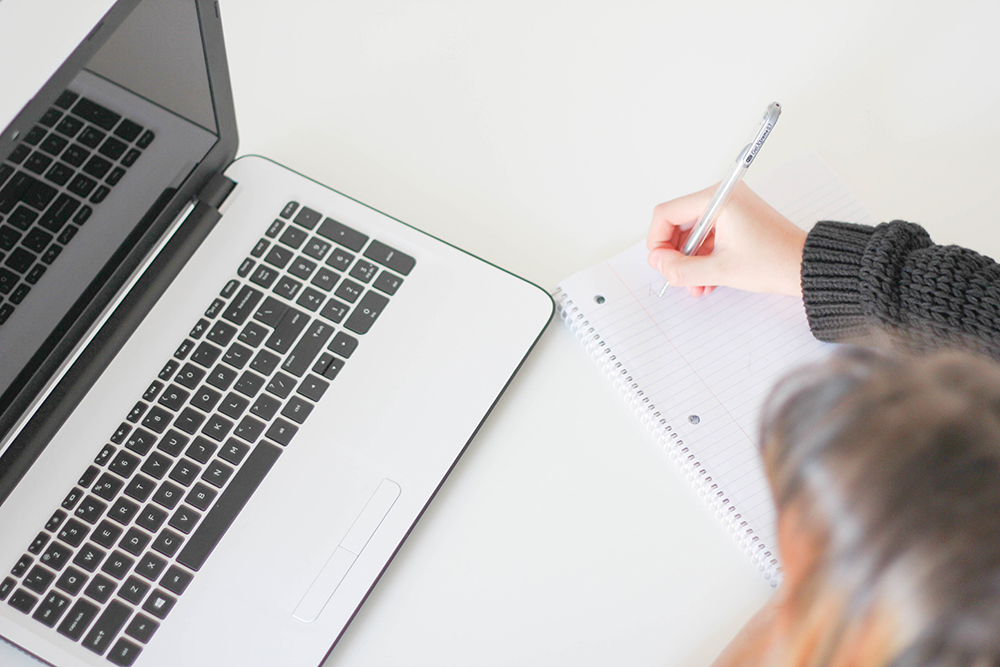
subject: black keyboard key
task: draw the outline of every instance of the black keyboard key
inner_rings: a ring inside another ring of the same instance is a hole
[[[313,369],[313,372],[319,373],[324,377],[330,380],[335,379],[344,365],[344,361],[327,353],[324,355]]]
[[[264,261],[279,269],[283,269],[293,257],[293,252],[281,246],[275,245],[270,250],[265,257]]]
[[[173,509],[183,496],[183,489],[180,487],[168,481],[161,484],[153,496],[153,501],[167,509]]]
[[[243,261],[237,271],[238,277],[244,278],[249,275],[254,266],[255,266],[256,262],[250,258],[243,259]]]
[[[201,517],[200,513],[185,505],[181,505],[175,512],[169,521],[169,525],[186,535],[190,533]]]
[[[104,185],[101,185],[95,190],[89,199],[90,203],[98,204],[102,202],[107,196],[110,192],[110,188]]]
[[[266,342],[265,346],[281,354],[288,352],[295,341],[311,319],[304,313],[290,307],[282,317],[272,334]]]
[[[295,257],[287,271],[294,276],[303,280],[307,280],[311,276],[317,265],[316,263],[311,260],[306,259],[302,257]]]
[[[328,292],[333,289],[339,279],[339,275],[333,271],[321,266],[312,279],[311,284],[324,291]]]
[[[11,597],[8,604],[24,614],[28,614],[37,602],[38,598],[30,593],[19,588]]]
[[[261,263],[250,277],[250,281],[266,289],[270,288],[279,275],[278,271]]]
[[[135,662],[143,648],[124,638],[120,638],[111,649],[106,656],[107,660],[118,667],[131,667]]]
[[[162,479],[174,462],[167,456],[157,451],[150,455],[142,465],[141,471],[147,475],[155,479]]]
[[[32,223],[37,219],[39,214],[21,203],[13,212],[8,219],[8,223],[23,231],[28,230]]]
[[[299,213],[295,217],[294,222],[299,225],[307,229],[312,230],[323,216],[316,211],[307,207],[303,207]],[[286,218],[289,216],[282,216]]]
[[[45,598],[32,617],[48,627],[53,628],[61,616],[69,607],[70,603],[70,599],[56,592],[50,592]]]
[[[41,261],[47,264],[51,264],[58,256],[63,248],[57,244],[53,244],[49,246],[49,247],[41,257]]]
[[[245,371],[240,377],[234,386],[234,389],[242,394],[251,398],[257,394],[264,385],[265,381],[262,377],[249,371]]]
[[[191,393],[176,385],[172,384],[164,390],[158,402],[162,405],[173,411],[179,410],[187,400]]]
[[[53,107],[48,109],[39,122],[42,125],[49,128],[53,127],[58,120],[62,117],[63,113],[57,108]]]
[[[213,460],[205,469],[200,478],[220,489],[227,482],[235,470],[229,466],[224,464],[217,460]]]
[[[199,436],[192,443],[185,452],[185,456],[189,457],[199,463],[206,463],[212,456],[217,449],[218,445],[203,437]]]
[[[121,164],[122,164],[126,167],[131,167],[137,160],[140,157],[141,153],[139,150],[133,148],[128,150],[121,160]]]
[[[298,427],[284,419],[278,418],[271,425],[268,429],[265,437],[282,445],[287,445],[298,430]]]
[[[112,519],[122,524],[127,526],[139,511],[139,505],[125,497],[117,499],[109,511],[108,516]]]
[[[65,245],[69,243],[75,235],[79,228],[73,225],[67,225],[60,234],[57,240],[61,244]]]
[[[195,434],[205,420],[205,415],[192,408],[185,408],[175,420],[174,426],[180,430],[191,435]]]
[[[108,185],[113,186],[117,185],[126,172],[122,167],[114,167],[105,178],[105,181]]]
[[[125,143],[113,137],[108,137],[103,143],[98,150],[98,152],[113,161],[116,161],[125,152],[128,147]]]
[[[73,560],[74,564],[87,571],[93,573],[98,567],[106,554],[106,552],[89,543],[81,548]]]
[[[391,270],[404,276],[408,275],[415,265],[415,259],[407,254],[398,251],[374,239],[364,253],[364,256],[374,261]]]
[[[140,502],[145,502],[156,486],[156,482],[142,474],[138,474],[133,478],[125,489],[124,493],[128,496]],[[153,457],[164,456],[158,452],[154,452],[146,461],[143,466],[143,471]]]
[[[152,447],[156,440],[156,435],[139,427],[125,442],[125,447],[141,455],[145,455]]]
[[[353,353],[357,347],[359,340],[341,331],[336,334],[328,348],[331,351],[344,358],[349,358]]]
[[[270,332],[267,328],[251,320],[244,328],[241,332],[238,339],[242,342],[252,347],[258,347],[266,338]]]
[[[81,644],[99,655],[103,655],[112,641],[125,624],[132,612],[131,608],[117,601],[112,601],[107,606]]]
[[[55,574],[43,567],[35,565],[28,573],[21,583],[28,589],[40,594],[44,593],[55,578]]]
[[[68,187],[69,191],[81,197],[87,197],[98,183],[95,180],[81,174],[77,174],[70,183]]]
[[[302,424],[311,412],[313,408],[313,404],[297,396],[293,396],[288,402],[282,410],[281,414],[296,423]]]
[[[19,278],[18,274],[4,268],[0,268],[0,294],[8,294],[13,290],[15,285],[19,282]]]
[[[325,263],[335,269],[342,272],[347,270],[353,261],[355,256],[338,247],[333,250],[327,259]]]
[[[31,556],[26,555],[22,555],[12,569],[11,574],[15,577],[19,578],[23,576],[33,564],[34,560]]]
[[[130,528],[125,534],[118,546],[134,556],[139,556],[148,544],[152,537],[136,528]]]
[[[35,181],[21,194],[21,200],[26,204],[40,211],[45,209],[57,194],[57,190],[51,186],[39,180],[31,179]]]
[[[45,526],[46,530],[53,532],[58,529],[67,515],[66,513],[58,509],[47,522]]]
[[[60,162],[56,162],[45,175],[46,180],[48,180],[60,186],[65,185],[74,174],[74,170],[70,167]]]
[[[11,293],[9,300],[14,304],[20,304],[30,291],[30,287],[27,285],[22,283]]]
[[[296,390],[297,393],[313,401],[318,401],[329,386],[329,382],[315,375],[310,374],[302,381]]]
[[[45,127],[35,126],[26,134],[23,140],[27,145],[36,146],[45,137],[46,133]]]
[[[257,258],[261,257],[270,245],[270,242],[263,238],[260,238],[257,243],[250,253],[252,257],[256,257]]]
[[[137,614],[129,624],[125,631],[125,634],[143,643],[148,643],[152,636],[159,627],[159,623],[142,614]]]
[[[343,326],[356,334],[366,334],[383,311],[389,301],[385,296],[369,290],[361,300]]]
[[[83,635],[87,628],[97,616],[100,610],[97,606],[81,598],[77,600],[60,625],[59,624],[58,632],[74,641],[78,641]]]
[[[286,374],[279,372],[272,378],[267,387],[268,392],[280,398],[287,398],[291,393],[296,383],[294,378]]]
[[[326,218],[317,230],[316,233],[356,252],[362,250],[369,237],[330,218]]]
[[[137,141],[136,144],[139,148],[144,149],[148,147],[152,143],[155,138],[155,134],[150,130],[146,130],[140,137]]]
[[[153,533],[159,530],[168,515],[165,511],[153,505],[147,505],[140,513],[135,524]],[[141,562],[137,571],[144,576],[149,576],[143,572],[143,566]]]
[[[144,393],[142,397],[143,400],[149,402],[155,400],[164,386],[162,382],[157,381],[153,381]],[[114,437],[112,437],[112,441],[114,441]],[[121,440],[117,443],[120,444]]]
[[[174,379],[177,383],[189,389],[195,389],[204,377],[206,371],[190,363],[186,363]]]
[[[71,111],[75,115],[100,127],[106,130],[111,130],[118,122],[122,117],[118,114],[86,98],[80,98]]]
[[[267,394],[262,394],[254,403],[253,407],[251,407],[251,413],[259,417],[265,421],[269,421],[276,415],[278,410],[281,406],[281,402],[276,398]]]
[[[124,478],[129,478],[138,467],[140,463],[140,459],[129,452],[123,451],[119,451],[114,460],[109,465],[108,469]]]
[[[92,492],[96,495],[106,500],[113,500],[124,485],[124,482],[117,475],[113,475],[105,472],[94,486]],[[73,545],[78,546],[79,542]]]
[[[317,237],[311,237],[306,243],[302,250],[304,254],[317,260],[322,260],[323,258],[333,245],[329,242]]]
[[[237,376],[238,372],[230,367],[219,364],[212,371],[206,379],[206,383],[221,390],[225,391],[230,387]]]
[[[18,246],[6,259],[5,265],[9,267],[14,271],[21,274],[26,273],[35,261],[37,256]],[[4,284],[12,286],[16,283],[16,276],[13,280],[4,277]],[[5,290],[0,286],[0,291],[5,292],[10,291],[10,287]],[[40,230],[32,230],[33,233]]]
[[[323,293],[308,286],[296,301],[296,304],[303,307],[311,312],[318,310],[323,303],[326,297]]]
[[[108,548],[112,548],[115,544],[123,532],[122,528],[108,520],[104,520],[97,527],[90,538],[99,545]]]
[[[221,317],[238,326],[244,324],[254,311],[263,296],[262,292],[249,286],[243,286]]]
[[[378,270],[374,264],[359,259],[351,270],[349,274],[351,277],[364,283],[369,283]]]
[[[185,498],[184,501],[197,509],[204,511],[208,509],[217,495],[217,491],[201,482],[194,485]]]
[[[271,327],[276,327],[290,306],[269,295],[261,305],[254,315],[255,319]]]
[[[87,127],[77,138],[78,141],[87,147],[92,149],[96,149],[107,135],[94,127]]]
[[[201,524],[191,536],[187,544],[177,556],[177,562],[196,572],[200,569],[209,555],[216,546],[277,459],[281,452],[280,448],[263,441],[255,447],[211,510],[206,514]]]
[[[155,582],[163,571],[167,564],[165,560],[158,555],[152,552],[147,552],[139,561],[136,567],[135,572],[141,576]],[[166,512],[162,514],[166,519]]]
[[[334,293],[338,297],[349,303],[354,303],[364,290],[364,286],[351,280],[344,279]]]
[[[72,510],[83,496],[84,492],[78,488],[73,488],[67,495],[62,502],[61,505],[64,509]]]
[[[97,574],[90,582],[84,592],[85,595],[100,603],[106,602],[114,592],[116,585],[114,581],[101,574]]]
[[[7,159],[14,164],[21,164],[31,152],[30,147],[24,144],[20,144],[10,153]]]
[[[115,130],[114,134],[129,143],[133,142],[143,131],[143,127],[132,121],[124,118]]]
[[[308,233],[297,227],[289,226],[279,239],[280,242],[294,249],[299,249],[308,237]]]
[[[268,376],[276,370],[281,360],[279,356],[265,349],[261,349],[255,356],[251,363],[250,368],[264,376]]]
[[[10,304],[2,304],[0,307],[0,324],[3,324],[10,316],[14,311],[14,307]]]
[[[311,324],[302,338],[287,357],[281,368],[294,376],[300,377],[311,367],[323,347],[333,334],[333,326],[319,320]]]
[[[112,167],[112,163],[105,159],[96,155],[92,155],[82,169],[85,173],[98,180],[102,179]]]
[[[218,454],[220,458],[234,465],[239,465],[245,457],[249,450],[249,446],[235,438],[229,438]]]
[[[39,554],[51,538],[46,532],[39,532],[28,548],[29,553],[35,554]]]
[[[278,295],[290,300],[294,298],[302,284],[302,283],[287,276],[282,276],[273,290]]]
[[[106,503],[92,496],[87,496],[80,504],[74,512],[75,516],[92,525],[96,523],[101,517],[108,506]]]
[[[56,106],[62,109],[69,109],[79,96],[78,94],[68,90],[65,90],[55,102]]]
[[[250,416],[245,416],[239,423],[234,432],[235,435],[251,443],[255,442],[263,432],[266,424]]]
[[[161,581],[161,586],[168,591],[179,595],[183,593],[193,578],[192,574],[173,564],[169,569]]]
[[[6,577],[0,584],[0,601],[5,600],[10,594],[15,587],[16,589],[17,581],[10,577]]]
[[[173,607],[176,602],[175,598],[158,589],[151,594],[142,608],[145,611],[162,620],[166,617]]]
[[[71,144],[65,151],[62,156],[62,160],[73,167],[81,167],[89,157],[91,153],[86,149],[78,144]]]
[[[282,220],[275,219],[268,228],[265,233],[266,237],[275,238],[284,226],[285,224]]]
[[[209,307],[205,312],[205,316],[211,319],[215,318],[222,312],[226,305],[225,301],[218,299],[214,299],[212,303]]]
[[[77,568],[71,566],[60,576],[56,583],[56,587],[74,596],[78,594],[88,580],[88,576]]]
[[[157,446],[158,449],[163,451],[172,456],[178,456],[186,446],[189,441],[188,437],[175,430],[171,429],[160,440]]]
[[[72,556],[73,550],[56,542],[50,543],[50,545],[39,559],[40,562],[57,571],[61,570],[69,561]]]
[[[194,393],[191,402],[192,405],[206,412],[210,412],[218,402],[221,397],[221,393],[208,387],[203,386]]]
[[[138,605],[149,591],[151,586],[135,575],[129,577],[119,590],[118,593],[119,597],[134,605]]]
[[[39,144],[39,149],[44,152],[57,157],[69,143],[67,139],[57,134],[50,134]]]
[[[101,569],[104,572],[121,581],[131,569],[134,563],[134,559],[117,550],[108,557]]]
[[[227,364],[232,366],[237,369],[242,369],[250,360],[253,354],[253,350],[239,343],[233,343],[226,352],[222,360]]]
[[[201,342],[191,357],[192,361],[206,368],[211,367],[219,357],[221,353],[220,349],[206,342]]]
[[[237,327],[223,321],[217,321],[208,332],[206,339],[220,346],[225,347],[231,342],[237,331]]]
[[[184,538],[168,529],[164,529],[153,542],[152,548],[158,552],[169,558],[173,557],[181,546]]]

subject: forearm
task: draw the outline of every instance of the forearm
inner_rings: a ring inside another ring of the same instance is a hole
[[[1000,267],[992,260],[965,248],[934,245],[925,231],[918,225],[898,221],[873,227],[843,223],[821,222],[808,234],[804,251],[801,271],[803,294],[811,328],[820,340],[871,344],[887,336],[905,347],[927,349],[949,345],[960,345],[1000,358]]]

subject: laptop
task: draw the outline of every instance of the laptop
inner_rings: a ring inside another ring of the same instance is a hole
[[[261,156],[236,158],[237,135],[218,5],[212,0],[133,0],[69,3],[5,0],[0,5],[6,92],[0,107],[0,324],[0,638],[44,662],[55,666],[317,665],[323,662],[551,319],[554,303],[543,289]],[[39,32],[56,9],[77,13],[77,19]],[[19,71],[11,67],[25,52],[35,54]]]

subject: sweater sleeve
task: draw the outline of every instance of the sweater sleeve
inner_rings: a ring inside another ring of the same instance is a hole
[[[946,346],[965,347],[1000,359],[1000,264],[964,247],[934,245],[922,226],[897,220],[873,227],[839,222],[819,222],[807,236],[802,263],[802,289],[810,328],[819,340],[868,344],[887,338],[908,349],[931,349]]]

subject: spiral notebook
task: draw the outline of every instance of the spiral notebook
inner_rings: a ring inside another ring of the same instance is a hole
[[[776,515],[759,454],[758,420],[761,407],[774,383],[793,367],[824,358],[834,346],[818,342],[810,333],[801,299],[777,295],[759,295],[721,287],[707,297],[693,298],[685,289],[675,288],[658,297],[664,279],[647,265],[645,243],[640,243],[626,251],[563,280],[554,294],[561,316],[636,413],[665,453],[678,465],[766,578],[776,585],[781,571],[776,542]],[[756,192],[795,223],[807,229],[819,219],[874,224],[873,218],[819,157],[810,153],[792,161],[752,186]]]

